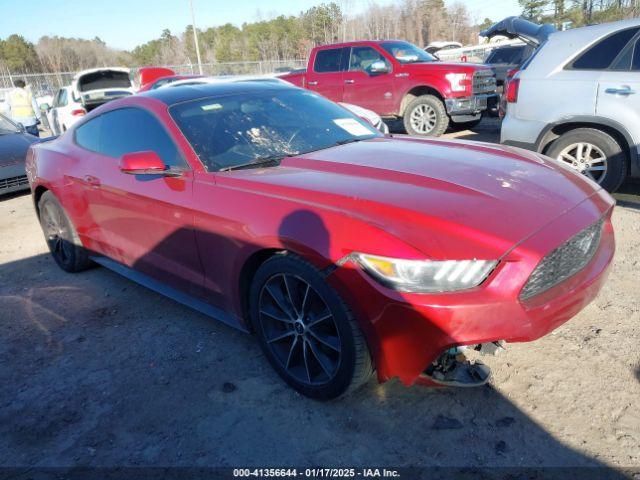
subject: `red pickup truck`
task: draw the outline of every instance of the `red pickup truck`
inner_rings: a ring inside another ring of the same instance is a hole
[[[491,69],[482,65],[462,63],[444,63],[413,44],[403,41],[358,41],[315,47],[311,53],[307,69],[292,71],[279,77],[301,87],[315,91],[334,101],[354,104],[371,110],[385,117],[402,117],[407,132],[412,135],[439,136],[450,126],[462,129],[470,128],[479,123],[482,111],[486,109],[488,101],[496,101],[496,81]]]

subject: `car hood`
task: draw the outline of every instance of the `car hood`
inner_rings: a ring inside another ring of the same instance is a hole
[[[546,41],[549,35],[557,31],[553,25],[549,24],[536,24],[519,17],[513,16],[506,18],[486,29],[480,32],[480,35],[489,39],[498,36],[504,36],[511,39],[518,38],[529,44],[539,45]]]
[[[235,177],[257,182],[252,188],[324,208],[336,210],[380,228],[429,256],[441,258],[454,258],[464,251],[477,258],[499,258],[520,242],[595,193],[600,187],[539,154],[504,146],[461,141],[421,140],[408,138],[382,138],[354,143],[284,159],[279,167],[233,172]]]
[[[18,133],[12,134],[0,134],[0,166],[6,166],[25,161],[26,153],[30,145],[38,141],[38,138],[26,134]]]

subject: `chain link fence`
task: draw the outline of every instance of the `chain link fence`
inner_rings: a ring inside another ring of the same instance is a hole
[[[202,64],[204,74],[212,76],[223,75],[256,75],[282,72],[306,67],[306,60],[281,60],[275,61],[235,62],[226,62],[206,63]],[[77,72],[56,72],[52,73],[16,73],[0,75],[0,90],[11,88],[15,79],[23,79],[36,97],[54,94],[60,88],[71,84],[72,79]],[[168,65],[167,67],[179,74],[199,74],[198,64]],[[139,66],[131,69],[132,75],[135,80]]]

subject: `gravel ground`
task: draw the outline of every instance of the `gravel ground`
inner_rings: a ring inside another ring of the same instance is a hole
[[[640,261],[640,185],[626,185],[614,215],[618,249],[609,280],[598,298],[575,318],[545,338],[531,344],[512,344],[500,356],[484,358],[495,373],[489,386],[473,389],[446,389],[406,388],[394,381],[380,386],[373,382],[347,398],[323,404],[294,394],[272,371],[252,337],[237,332],[99,267],[77,275],[62,273],[49,256],[28,194],[0,198],[0,391],[0,467],[91,466],[370,466],[374,465],[421,466],[603,467],[599,474],[640,465],[640,297],[638,293]],[[496,125],[489,121],[474,132],[461,132],[455,136],[488,141],[496,139]]]

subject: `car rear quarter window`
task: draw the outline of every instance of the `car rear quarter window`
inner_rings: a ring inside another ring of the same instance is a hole
[[[88,150],[96,152],[100,152],[100,129],[102,121],[102,116],[98,116],[90,120],[75,129],[75,142],[81,147]]]
[[[578,70],[601,70],[608,69],[624,48],[640,29],[640,26],[619,31],[608,36],[591,47],[574,61],[570,68]]]
[[[139,108],[123,108],[103,114],[100,149],[101,153],[111,157],[118,158],[127,153],[146,151],[153,151],[158,154],[167,167],[182,167],[186,165],[172,139],[157,119],[150,113]]]
[[[338,72],[341,70],[341,66],[342,48],[336,48],[334,49],[329,49],[319,50],[316,55],[314,63],[314,71],[319,73]]]
[[[635,71],[640,71],[640,39],[638,39],[635,43],[633,51],[632,70]]]

